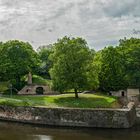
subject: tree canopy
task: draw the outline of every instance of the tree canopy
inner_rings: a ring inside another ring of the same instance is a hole
[[[51,77],[53,81],[54,88],[62,92],[65,90],[72,89],[74,89],[75,93],[75,97],[78,98],[77,90],[79,90],[85,88],[87,85],[87,71],[88,65],[91,59],[91,53],[87,45],[87,43],[84,39],[80,38],[73,38],[65,37],[63,38],[58,40],[57,43],[54,44],[54,52],[51,57],[52,63],[53,61],[53,66],[51,70]]]
[[[15,40],[11,40],[13,41],[7,41],[6,43],[2,43],[0,50],[0,78],[3,80],[11,80],[15,79],[18,86],[20,86],[20,80],[21,76],[23,76],[28,73],[28,72],[33,70],[38,64],[38,62],[37,53],[33,50],[32,46],[28,43],[26,43],[21,41]]]
[[[45,78],[51,79],[54,89],[62,92],[73,89],[75,92],[75,97],[78,97],[78,91],[83,90],[94,90],[98,89],[106,91],[115,90],[125,89],[129,87],[136,88],[140,88],[140,39],[136,38],[132,38],[128,39],[125,38],[120,40],[118,46],[109,46],[97,52],[93,49],[89,49],[87,42],[84,39],[77,37],[78,38],[64,37],[62,39],[58,39],[56,43],[39,47],[38,52],[36,52],[28,42],[24,42],[16,40],[8,41],[4,43],[0,41],[0,81],[15,81],[17,87],[20,87],[20,82],[21,78],[29,72],[37,72],[37,74]]]
[[[127,76],[128,86],[133,87],[135,87],[140,88],[140,39],[135,38],[127,39],[126,38],[121,40],[120,39],[119,50],[122,54],[123,53],[125,61],[124,62],[124,63],[126,70],[125,72]]]
[[[114,90],[125,89],[129,87],[136,88],[140,88],[140,39],[134,38],[127,39],[125,38],[120,40],[119,46],[114,47],[110,46],[102,50],[101,55],[102,59],[101,60],[101,68],[99,76],[100,82],[100,88],[107,91]]]
[[[102,58],[101,62],[102,60],[101,69],[99,75],[100,85],[101,89],[105,90],[106,91],[114,90],[118,90],[125,87],[126,86],[125,77],[126,73],[125,72],[125,68],[123,64],[124,64],[123,61],[122,56],[117,49],[112,47],[111,45],[110,47],[106,48],[102,51]]]

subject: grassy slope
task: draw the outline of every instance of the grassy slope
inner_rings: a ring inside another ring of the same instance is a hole
[[[43,77],[37,75],[33,75],[33,79],[32,77],[33,83],[41,85],[47,85],[45,84],[50,85],[51,80],[44,79]]]
[[[13,96],[12,98],[4,97],[0,97],[0,104],[3,105],[21,106],[39,106],[54,107],[66,107],[83,108],[112,108],[119,107],[118,103],[116,98],[112,97],[105,96],[101,95],[81,94],[79,95],[80,97],[79,99],[75,99],[73,94],[64,94],[66,95],[48,96]]]
[[[6,91],[7,90],[8,90],[9,83],[7,82],[0,82],[0,93],[2,93]]]

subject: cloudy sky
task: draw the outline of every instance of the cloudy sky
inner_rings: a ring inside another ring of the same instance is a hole
[[[0,0],[0,41],[4,41],[12,39],[19,39],[24,41],[28,41],[36,48],[41,45],[48,44],[55,42],[57,39],[66,35],[75,37],[78,36],[82,37],[86,39],[90,47],[98,50],[108,45],[117,45],[119,38],[129,37],[127,38],[134,37],[140,37],[140,0]]]

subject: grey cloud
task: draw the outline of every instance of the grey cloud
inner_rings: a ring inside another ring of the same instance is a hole
[[[66,14],[66,12],[70,10],[74,5],[74,3],[69,3],[69,4],[59,8],[54,12],[52,16],[48,17],[44,17],[44,15],[41,15],[41,17],[39,17],[40,21],[40,25],[39,26],[41,27],[39,27],[35,30],[40,31],[47,29],[48,27],[48,22],[50,22],[57,19],[62,16]],[[48,29],[49,32],[51,32],[55,30],[56,28],[60,28],[55,26],[57,25],[53,24],[52,23],[51,29]]]
[[[119,0],[115,1],[116,0],[110,0],[106,1],[102,0],[98,1],[99,0],[86,0],[79,4],[79,15],[83,21],[87,21],[91,19],[92,18],[101,18],[106,16],[107,17],[112,17],[117,18],[115,17],[130,16],[139,17],[140,15],[140,0],[122,0],[124,1]]]
[[[135,36],[131,33],[133,29],[140,29],[140,15],[139,17],[140,11],[139,0],[99,0],[53,0],[0,0],[0,40],[14,39],[18,39],[32,42],[35,47],[45,44],[49,44],[56,41],[57,39],[66,35],[76,36],[80,36],[85,38],[89,43],[91,47],[95,46],[97,50],[107,45],[112,45],[116,44],[117,40],[124,37],[124,36],[128,37]]]
[[[107,5],[103,5],[103,9],[107,16],[117,17],[126,16],[130,16],[128,15],[135,16],[140,16],[140,11],[139,13],[140,9],[140,1],[138,0],[133,1],[135,0],[130,0],[116,1],[112,1],[114,0],[110,1]]]

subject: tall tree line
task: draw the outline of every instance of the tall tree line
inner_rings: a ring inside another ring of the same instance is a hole
[[[128,39],[125,38],[120,40],[118,46],[108,46],[101,50],[96,52],[94,49],[90,49],[85,39],[79,37],[75,38],[65,37],[58,39],[56,43],[49,45],[41,46],[36,52],[28,42],[24,42],[16,40],[8,41],[4,43],[2,41],[0,44],[0,81],[9,81],[13,83],[20,88],[20,85],[22,77],[30,72],[34,73],[43,77],[47,79],[51,79],[53,84],[53,89],[62,92],[73,89],[75,92],[75,97],[79,98],[78,97],[78,91],[89,90],[94,90],[99,89],[105,91],[124,89],[129,87],[136,88],[140,88],[140,39],[136,38],[132,38]]]

